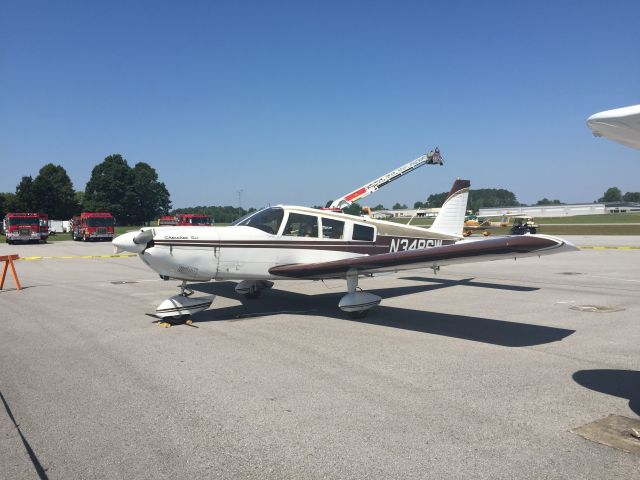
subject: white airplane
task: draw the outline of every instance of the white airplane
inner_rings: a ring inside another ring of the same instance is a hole
[[[524,235],[477,241],[463,241],[463,226],[470,181],[457,180],[432,226],[428,229],[386,221],[297,206],[275,206],[256,211],[225,227],[153,227],[123,234],[112,241],[117,250],[137,253],[142,261],[166,280],[175,279],[182,280],[181,293],[166,300],[157,308],[156,315],[161,318],[177,318],[204,310],[212,304],[213,296],[191,298],[192,291],[187,286],[188,281],[239,280],[235,291],[250,298],[257,298],[261,291],[272,287],[275,280],[307,279],[312,280],[346,278],[347,292],[337,306],[355,318],[361,317],[381,302],[381,297],[358,290],[358,277],[427,267],[437,271],[442,266],[463,263],[544,255],[577,249],[572,244],[559,238],[545,235]]]
[[[603,136],[617,142],[633,148],[640,149],[640,105],[636,105],[627,107],[615,109],[597,113],[591,116],[587,120],[587,124],[592,131],[594,136],[600,137]]]

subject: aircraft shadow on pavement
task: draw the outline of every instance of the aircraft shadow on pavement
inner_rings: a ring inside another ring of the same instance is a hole
[[[400,280],[406,280],[439,283],[445,286],[457,286],[455,285],[487,288],[501,290],[528,292],[539,290],[539,288],[516,285],[509,285],[475,281],[475,278],[470,278],[458,280],[445,279],[433,277],[401,277]]]
[[[576,331],[567,329],[470,316],[441,313],[380,305],[374,308],[368,316],[357,320],[358,322],[462,339],[509,347],[520,347],[544,344],[562,340]],[[214,308],[198,314],[193,318],[196,323],[223,320],[236,320],[285,313],[310,314],[348,320],[346,314],[338,309],[337,305],[340,299],[344,295],[343,291],[311,295],[274,289],[264,292],[259,300],[248,300],[234,292],[235,282],[211,282],[211,283],[189,284],[192,289],[240,301],[242,305]],[[377,289],[367,289],[367,291],[379,295],[384,299],[443,288],[450,285],[437,284]]]
[[[572,377],[575,382],[582,386],[592,390],[625,399],[629,399],[629,408],[638,415],[640,415],[640,372],[631,370],[607,369],[597,369],[595,370],[583,370],[575,372]]]

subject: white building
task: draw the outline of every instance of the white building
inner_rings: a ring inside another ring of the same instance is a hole
[[[414,217],[423,218],[435,218],[440,210],[440,208],[428,208],[426,209],[413,209],[391,210],[383,210],[373,211],[372,214],[374,218],[386,219],[391,218],[410,218]]]
[[[593,203],[589,204],[553,205],[517,207],[481,208],[477,216],[483,217],[500,216],[507,214],[525,215],[533,217],[557,217],[583,215],[603,214],[607,213],[607,209],[605,205],[601,203]]]

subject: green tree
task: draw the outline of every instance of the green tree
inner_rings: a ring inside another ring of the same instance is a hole
[[[598,199],[598,202],[622,202],[622,194],[621,190],[617,187],[611,187],[604,192],[604,196]]]
[[[438,208],[442,206],[448,195],[448,192],[442,192],[437,194],[431,194],[427,199],[425,204],[426,208]]]
[[[164,183],[158,181],[157,171],[143,161],[131,168],[126,160],[119,153],[107,157],[99,164],[94,167],[90,179],[85,188],[83,199],[83,211],[109,211],[114,215],[120,224],[139,224],[147,222],[168,211],[171,206],[169,194]]]
[[[32,189],[34,202],[37,206],[38,211],[48,214],[49,218],[56,219],[67,219],[71,217],[79,211],[79,205],[76,201],[72,183],[66,171],[63,167],[49,163],[41,168],[33,182]]]
[[[343,209],[343,212],[347,214],[359,216],[362,214],[362,207],[356,202]]]
[[[478,189],[476,190],[470,190],[467,209],[476,212],[481,208],[488,208],[514,206],[520,206],[514,193],[508,190],[502,189]],[[448,196],[448,192],[442,192],[437,194],[433,194],[428,197],[426,204],[426,208],[434,208],[441,207]]]
[[[406,204],[401,204],[397,202],[393,205],[392,210],[397,210],[406,209],[408,208]]]
[[[0,221],[5,217],[7,213],[14,211],[15,201],[15,194],[13,193],[5,192],[0,194]]]
[[[626,192],[623,196],[623,201],[628,202],[640,202],[640,192]]]
[[[136,203],[135,208],[130,214],[133,223],[138,224],[146,223],[168,212],[171,207],[170,196],[168,191],[164,183],[158,181],[158,176],[156,170],[146,163],[140,162],[133,167],[133,191],[135,194]]]
[[[518,206],[520,205],[514,193],[505,189],[484,189],[470,190],[467,209],[477,212],[481,208],[488,208],[501,207]]]
[[[75,192],[74,193],[74,198],[76,202],[80,207],[80,210],[85,211],[83,207],[84,203],[84,192],[82,191],[77,191]]]
[[[37,207],[35,201],[33,189],[33,180],[31,176],[23,176],[16,188],[15,199],[15,204],[14,206],[16,211],[37,212]]]
[[[385,210],[385,207],[381,204],[379,204],[372,208],[372,212],[373,211]]]
[[[135,207],[135,194],[133,190],[133,171],[124,158],[119,153],[107,157],[99,164],[94,167],[89,181],[86,185],[83,204],[83,211],[107,211],[112,213],[121,224],[130,224],[132,217],[132,213]]]
[[[421,209],[426,207],[426,204],[420,201],[416,201],[414,204],[414,208],[417,209]]]
[[[554,199],[554,200],[547,199],[546,197],[542,199],[537,201],[536,205],[544,206],[545,205],[559,205],[563,203],[559,201],[561,200]]]

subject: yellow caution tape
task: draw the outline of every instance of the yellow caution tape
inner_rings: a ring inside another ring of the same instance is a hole
[[[39,260],[62,259],[89,259],[112,258],[117,258],[134,257],[138,254],[114,254],[112,255],[95,255],[73,256],[37,256],[21,257],[17,260],[23,260],[30,261]]]
[[[640,250],[640,246],[578,246],[579,249],[605,250],[632,250],[636,249]]]

